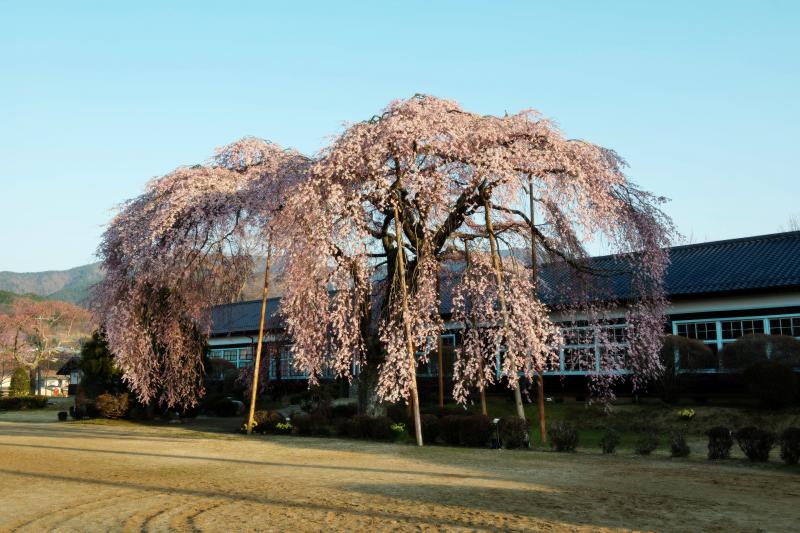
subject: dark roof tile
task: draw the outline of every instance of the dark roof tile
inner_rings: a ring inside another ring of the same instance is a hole
[[[669,249],[670,262],[665,279],[665,286],[668,297],[673,298],[684,296],[793,288],[800,288],[800,231],[677,246]],[[260,317],[260,300],[217,306],[212,310],[212,335],[218,335],[257,331]],[[597,284],[603,286],[602,294],[624,299],[631,296],[631,278],[623,263],[615,255],[591,258],[591,267],[605,273]],[[555,286],[559,275],[559,269],[545,266],[542,270],[543,299],[552,303],[555,296],[546,294],[546,286]],[[284,322],[277,313],[279,298],[271,298],[268,302],[267,329],[281,329]],[[449,315],[451,308],[450,290],[452,279],[442,284],[443,289],[441,312]]]

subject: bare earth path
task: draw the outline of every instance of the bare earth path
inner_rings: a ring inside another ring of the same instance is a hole
[[[675,461],[664,458],[479,450],[375,444],[331,439],[252,437],[205,432],[200,425],[167,427],[14,421],[0,416],[0,531],[287,531],[504,530],[586,531],[619,530],[693,531],[797,531],[800,527],[800,472],[772,467],[754,467],[734,462],[718,465],[699,460]]]

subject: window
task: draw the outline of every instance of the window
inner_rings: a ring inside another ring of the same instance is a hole
[[[796,337],[800,337],[800,316],[793,317],[774,318],[769,320],[770,334],[775,335],[783,335]]]
[[[682,323],[677,325],[677,335],[699,340],[716,340],[716,322],[696,322],[694,323]]]
[[[606,336],[609,342],[617,344],[622,344],[626,342],[625,333],[625,326],[614,326],[612,327],[604,327],[603,329]]]
[[[569,371],[593,371],[596,365],[595,352],[594,347],[566,347],[563,349],[565,369]]]
[[[249,367],[253,365],[254,354],[253,347],[243,347],[240,348],[211,349],[209,352],[209,358],[222,359],[231,363],[237,368]]]
[[[294,368],[293,363],[292,345],[288,344],[280,345],[279,354],[281,376],[284,378],[303,378],[307,377],[307,374],[298,371]]]
[[[565,344],[561,356],[561,371],[580,372],[599,371],[602,365],[602,360],[597,357],[605,355],[604,354],[625,356],[627,351],[626,334],[626,325],[622,319],[616,319],[603,322],[598,335],[595,328],[590,326],[585,322],[561,323]]]
[[[688,321],[673,321],[673,333],[677,335],[700,340],[710,348],[716,354],[720,352],[726,344],[732,343],[743,336],[755,334],[787,335],[800,338],[800,316],[773,316],[727,318],[716,320]],[[684,366],[685,362],[679,362],[679,366]]]
[[[722,340],[736,339],[745,335],[754,334],[764,334],[764,319],[752,319],[750,320],[731,320],[721,321]]]
[[[452,369],[453,363],[454,350],[456,346],[456,336],[451,333],[445,333],[441,335],[442,347],[442,353],[443,367],[447,376],[448,369]],[[438,347],[434,344],[431,350],[427,355],[428,359],[427,363],[420,363],[417,370],[417,376],[430,377],[438,376]],[[417,353],[418,356],[423,355],[423,352],[419,351]]]
[[[566,345],[586,345],[594,343],[594,338],[593,331],[589,328],[583,327],[585,328],[572,328],[564,331],[564,340]]]

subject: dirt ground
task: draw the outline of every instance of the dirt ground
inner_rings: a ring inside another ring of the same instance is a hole
[[[797,531],[800,526],[800,471],[773,466],[757,467],[734,461],[713,465],[701,459],[673,460],[663,457],[610,456],[522,451],[497,451],[366,443],[346,440],[287,437],[247,437],[208,431],[208,422],[158,427],[129,424],[51,423],[0,414],[0,531],[318,531],[327,530],[369,531],[440,530],[581,531],[641,530],[664,531]]]

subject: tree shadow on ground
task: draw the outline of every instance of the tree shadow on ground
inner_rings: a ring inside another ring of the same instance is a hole
[[[199,497],[211,500],[227,500],[303,510],[333,513],[338,515],[349,514],[398,522],[424,523],[447,528],[475,528],[475,517],[465,513],[461,519],[450,514],[446,516],[432,516],[424,509],[398,505],[392,505],[396,510],[388,510],[386,505],[379,506],[361,502],[354,505],[345,504],[341,505],[306,499],[300,502],[285,498],[274,498],[251,492],[225,490],[225,491],[157,485],[148,483],[139,483],[130,481],[89,479],[82,477],[7,469],[0,468],[0,475],[26,480],[40,479],[50,483],[71,483],[116,489],[135,490],[153,493]],[[483,523],[484,527],[492,525]]]
[[[652,502],[627,494],[590,493],[579,490],[536,490],[521,488],[506,488],[488,485],[482,486],[458,484],[383,484],[363,483],[342,486],[347,490],[375,498],[379,496],[408,502],[408,507],[444,506],[461,509],[467,514],[477,511],[493,514],[499,521],[506,517],[522,516],[538,521],[587,527],[591,529],[606,528],[620,528],[636,530],[655,530],[661,524],[667,523],[674,510],[671,506],[690,505],[694,503],[688,498],[682,499],[678,498],[669,506],[653,507]]]
[[[123,437],[144,440],[165,440],[176,441],[189,438],[238,438],[237,430],[242,424],[238,418],[205,418],[185,419],[178,424],[167,421],[140,421],[95,419],[84,421],[52,422],[20,422],[0,419],[0,434],[7,435],[60,437],[72,435],[89,436],[95,438],[116,438]]]
[[[434,471],[425,471],[415,472],[406,470],[352,466],[342,466],[331,464],[318,464],[257,460],[237,459],[221,457],[169,454],[137,451],[98,449],[36,444],[0,443],[0,448],[5,447],[17,449],[25,448],[61,452],[72,452],[85,453],[91,455],[103,455],[141,457],[172,460],[227,463],[244,466],[283,467],[301,470],[329,470],[362,473],[394,474],[406,476],[438,477],[449,479],[477,479],[494,481],[504,479],[497,476],[485,476]]]

